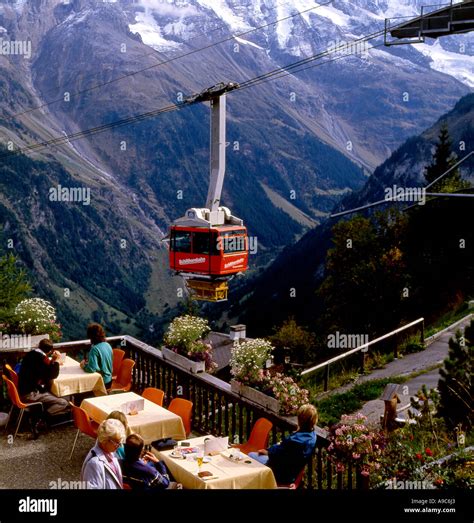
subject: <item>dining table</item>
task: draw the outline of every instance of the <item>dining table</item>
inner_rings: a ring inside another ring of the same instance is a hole
[[[60,371],[58,377],[54,379],[51,388],[51,393],[59,397],[74,395],[92,391],[97,396],[102,395],[106,395],[107,391],[101,374],[96,372],[92,373],[87,372],[82,369],[79,362],[66,355],[64,363],[60,363]]]
[[[83,408],[95,422],[100,423],[113,411],[123,411],[124,406],[132,402],[143,402],[143,409],[136,413],[127,415],[128,424],[131,430],[143,437],[145,444],[150,444],[158,439],[169,438],[176,440],[184,440],[186,436],[182,418],[176,414],[148,400],[133,392],[127,392],[98,397],[84,399],[81,404],[81,408]]]
[[[182,446],[183,442],[173,449],[161,450],[152,449],[152,451],[159,459],[163,461],[177,482],[181,483],[185,489],[274,489],[278,487],[272,470],[268,467],[242,453],[237,452],[239,456],[236,460],[231,457],[235,451],[228,448],[212,455],[204,455],[201,471],[198,466],[197,457],[199,452],[204,452],[205,440],[215,438],[211,435],[193,438],[188,439],[183,443],[189,443],[189,446]],[[197,472],[209,472],[210,476],[200,477]]]

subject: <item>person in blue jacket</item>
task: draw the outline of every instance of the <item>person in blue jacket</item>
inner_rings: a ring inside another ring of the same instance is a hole
[[[100,324],[92,323],[87,327],[87,336],[91,342],[91,348],[89,352],[87,360],[83,360],[81,363],[81,367],[88,373],[99,372],[102,376],[106,389],[110,388],[112,383],[113,361],[113,353],[111,345],[106,342],[106,337],[104,329]]]
[[[132,434],[127,437],[124,447],[125,455],[124,459],[120,460],[124,480],[129,482],[132,488],[138,488],[146,490],[160,490],[182,488],[182,485],[170,480],[169,474],[165,464],[161,461],[151,452],[144,452],[144,440],[139,434]]]
[[[298,411],[298,430],[282,440],[280,443],[273,445],[267,449],[262,449],[257,452],[250,452],[249,456],[270,467],[274,474],[277,484],[284,485],[289,485],[294,482],[298,475],[307,463],[315,449],[316,443],[316,437],[315,428],[318,418],[317,410],[313,405],[307,404],[300,407]]]

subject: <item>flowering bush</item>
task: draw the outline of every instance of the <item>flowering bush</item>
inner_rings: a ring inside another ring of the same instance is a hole
[[[380,469],[380,463],[382,452],[385,447],[385,437],[381,431],[372,431],[366,424],[367,418],[361,414],[354,415],[343,415],[339,424],[334,425],[331,429],[329,437],[330,443],[328,450],[331,459],[336,465],[337,471],[343,471],[349,463],[360,466],[361,475],[368,476],[372,470],[376,470]]]
[[[32,298],[21,301],[15,308],[15,322],[22,333],[34,335],[43,334],[49,334],[52,341],[56,342],[60,341],[62,335],[61,330],[61,326],[57,321],[55,308],[46,300],[39,298]]]
[[[270,371],[263,368],[267,360],[271,358],[273,347],[267,340],[256,338],[256,339],[234,344],[230,361],[231,369],[231,373],[237,381],[254,388],[277,399],[280,403],[280,411],[282,414],[289,415],[295,414],[300,406],[307,403],[309,394],[306,389],[301,389],[293,379],[280,373],[272,375]]]
[[[259,338],[245,341],[241,343],[234,343],[230,360],[231,372],[235,379],[249,386],[256,385],[262,382],[264,375],[263,368],[266,362],[271,356],[273,347],[269,341]]]
[[[309,394],[308,390],[299,387],[297,383],[292,378],[279,373],[272,376],[268,371],[264,372],[264,376],[262,386],[267,394],[275,397],[280,403],[280,413],[286,415],[292,415],[296,413],[300,406],[309,403]]]
[[[210,328],[206,319],[190,315],[186,315],[175,318],[170,325],[164,337],[165,344],[169,349],[194,361],[204,361],[206,365],[206,371],[211,372],[217,368],[217,364],[212,359],[212,347],[209,343],[205,343],[201,340],[210,332]]]

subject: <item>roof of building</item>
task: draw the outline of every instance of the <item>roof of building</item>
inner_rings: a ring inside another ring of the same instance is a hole
[[[213,349],[213,359],[218,366],[217,370],[220,370],[224,368],[229,365],[229,361],[231,356],[231,350],[233,346],[234,342],[230,338],[228,334],[211,331],[204,341],[207,342],[211,342]]]

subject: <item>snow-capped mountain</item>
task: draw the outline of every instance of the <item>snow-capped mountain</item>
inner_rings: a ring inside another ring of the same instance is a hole
[[[244,81],[383,28],[385,17],[419,13],[420,2],[334,1],[325,5],[303,0],[0,0],[0,146],[21,146],[94,127],[173,104],[181,95],[194,93],[222,81]],[[132,317],[147,325],[177,302],[176,284],[168,274],[160,240],[169,223],[190,207],[202,206],[207,191],[208,167],[208,108],[199,104],[32,154],[34,161],[0,163],[0,224],[16,242],[20,257],[78,328],[84,323],[77,310],[118,321]],[[342,196],[362,186],[368,173],[409,137],[429,127],[467,92],[472,84],[472,38],[468,35],[445,39],[431,45],[372,49],[358,48],[332,62],[309,62],[305,71],[289,71],[276,80],[228,94],[228,152],[223,202],[247,223],[251,234],[258,237],[258,260],[252,266],[262,266],[328,213]],[[92,188],[90,207],[56,207],[46,198],[48,187],[68,183]],[[89,261],[92,250],[105,251],[106,266]],[[76,301],[65,300],[60,291],[74,286]],[[13,42],[32,53],[5,53]],[[123,239],[130,248],[116,252]]]
[[[426,14],[427,0],[336,0],[329,2],[310,0],[295,0],[283,3],[277,0],[166,0],[138,0],[126,8],[131,19],[130,30],[139,33],[145,43],[162,52],[178,50],[185,52],[189,44],[205,35],[219,40],[225,30],[235,35],[252,31],[259,27],[266,26],[241,38],[236,37],[237,42],[265,51],[270,56],[276,58],[282,53],[301,58],[313,55],[332,45],[357,39],[374,32],[383,27],[386,18],[394,25],[419,15],[423,9]],[[464,35],[412,46],[400,55],[415,63],[424,62],[433,69],[453,76],[470,87],[474,87],[474,35]],[[447,2],[429,2],[428,12],[435,8],[432,4],[442,5]],[[383,47],[380,51],[386,56],[393,51]],[[276,24],[272,24],[276,20],[283,20]],[[293,16],[300,11],[300,16]]]

